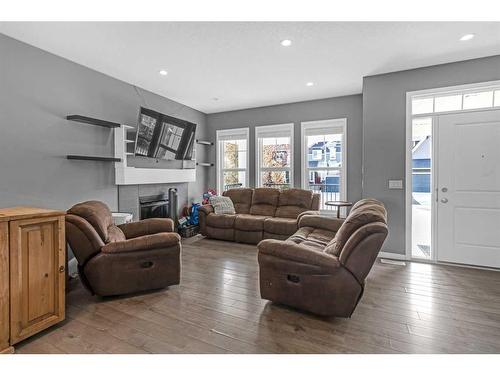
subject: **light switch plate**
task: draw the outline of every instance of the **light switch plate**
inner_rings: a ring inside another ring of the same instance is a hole
[[[388,185],[389,189],[399,189],[397,190],[403,189],[403,180],[388,180]]]

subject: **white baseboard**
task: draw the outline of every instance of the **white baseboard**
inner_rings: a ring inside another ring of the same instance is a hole
[[[405,254],[401,254],[388,252],[379,252],[378,257],[380,258],[384,258],[398,260],[406,260],[406,256]]]

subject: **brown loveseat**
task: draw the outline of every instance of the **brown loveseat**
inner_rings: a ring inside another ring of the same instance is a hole
[[[374,263],[388,232],[386,211],[382,203],[373,199],[363,199],[354,205],[346,219],[306,215],[299,220],[299,230],[286,241],[272,240],[264,240],[258,244],[258,259],[260,270],[260,289],[262,298],[312,312],[321,315],[350,317],[363,294],[365,279]]]
[[[78,262],[78,270],[83,284],[94,294],[101,296],[118,295],[162,288],[170,285],[179,284],[180,278],[180,254],[181,248],[180,237],[177,233],[173,233],[173,223],[171,219],[149,219],[117,226],[113,224],[112,216],[109,209],[104,203],[97,201],[89,201],[75,205],[67,211],[66,220],[66,238]]]
[[[226,191],[222,194],[231,199],[235,207],[235,215],[215,214],[212,205],[203,205],[199,210],[200,231],[206,237],[230,241],[254,244],[258,243],[263,239],[285,239],[297,231],[298,217],[311,213],[318,214],[320,196],[308,190],[296,189],[281,190],[270,188],[239,188]]]

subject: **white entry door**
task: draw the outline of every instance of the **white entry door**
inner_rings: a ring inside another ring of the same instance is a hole
[[[500,268],[500,110],[444,115],[438,117],[437,204],[437,257],[439,261]]]

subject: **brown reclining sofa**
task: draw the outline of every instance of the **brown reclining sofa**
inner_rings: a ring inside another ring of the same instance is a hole
[[[273,240],[263,240],[258,245],[258,259],[260,270],[260,290],[262,298],[312,312],[321,315],[344,317],[350,317],[363,294],[365,279],[374,263],[387,235],[387,213],[382,203],[373,199],[362,199],[354,205],[346,219],[307,215],[300,218],[298,231],[285,241]]]
[[[257,244],[264,239],[286,239],[297,231],[299,218],[308,214],[318,214],[320,195],[307,190],[297,189],[289,189],[281,191],[273,188],[236,188],[222,193],[231,199],[235,207],[235,214],[215,214],[212,205],[203,205],[199,210],[200,233],[209,238],[253,244]]]
[[[78,262],[78,269],[82,283],[94,294],[101,296],[109,296],[125,294],[163,288],[170,285],[180,284],[180,253],[181,249],[180,236],[173,232],[173,220],[165,218],[148,219],[117,226],[113,224],[112,214],[109,209],[104,203],[97,201],[87,201],[74,206],[67,211],[66,220],[66,238]]]

